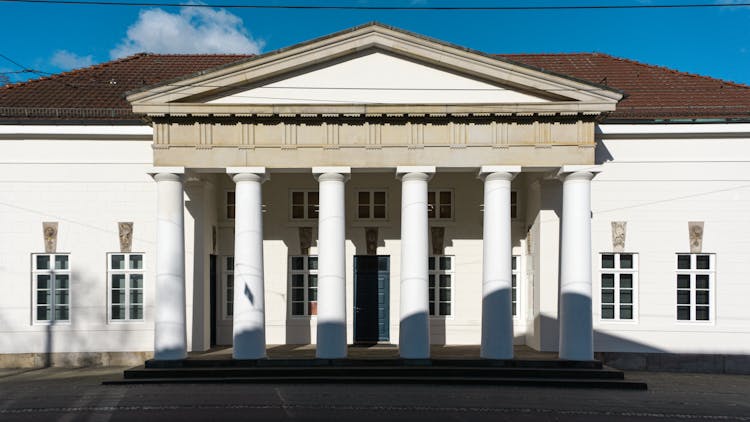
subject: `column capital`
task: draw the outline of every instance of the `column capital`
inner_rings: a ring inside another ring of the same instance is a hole
[[[590,180],[603,170],[603,166],[599,165],[562,165],[555,176],[560,180],[564,180],[577,179]]]
[[[318,181],[325,181],[330,180],[339,181],[343,181],[345,182],[349,180],[351,176],[351,167],[339,166],[334,166],[330,167],[313,167],[312,171],[314,178]]]
[[[270,175],[267,171],[266,167],[226,167],[226,172],[235,182],[244,181],[259,181],[262,183],[270,179]]]
[[[148,174],[156,181],[169,180],[177,181],[182,179],[182,177],[185,173],[185,167],[151,167],[145,172]]]
[[[418,177],[422,178],[427,181],[431,179],[436,171],[436,166],[398,166],[396,170],[396,178],[403,180],[408,180],[409,178]],[[416,176],[420,174],[424,176]],[[411,174],[413,176],[406,177]]]
[[[500,178],[506,180],[513,180],[517,174],[521,172],[522,170],[521,166],[481,166],[477,176],[479,179],[486,180],[489,176],[497,174],[492,178]]]

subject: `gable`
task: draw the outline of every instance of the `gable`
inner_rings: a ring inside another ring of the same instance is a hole
[[[288,76],[247,89],[241,88],[228,95],[222,95],[205,102],[216,104],[404,104],[410,103],[427,104],[487,104],[544,102],[548,100],[538,95],[533,95],[478,79],[379,51],[370,51],[321,67]]]

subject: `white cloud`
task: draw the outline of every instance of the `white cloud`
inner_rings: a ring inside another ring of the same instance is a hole
[[[237,53],[252,54],[259,53],[263,46],[263,41],[255,39],[247,31],[241,18],[223,9],[184,7],[177,13],[170,13],[162,9],[152,9],[141,11],[138,20],[128,28],[126,36],[119,45],[110,51],[111,58],[118,58],[140,52],[169,53]]]
[[[54,66],[60,69],[67,70],[89,66],[93,64],[93,59],[92,55],[80,56],[75,53],[65,50],[57,50],[50,59],[50,63]]]

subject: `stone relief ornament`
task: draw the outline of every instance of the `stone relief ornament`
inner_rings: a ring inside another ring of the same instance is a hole
[[[378,237],[378,227],[365,227],[366,249],[368,255],[377,255]]]
[[[688,222],[689,228],[690,252],[693,253],[702,253],[702,244],[704,229],[704,222]]]
[[[57,242],[58,228],[58,222],[43,222],[43,236],[45,248],[45,253],[56,253]]]
[[[445,227],[430,227],[431,238],[432,244],[432,255],[443,255],[444,247],[443,242],[444,244]]]
[[[612,221],[611,224],[612,238],[613,252],[622,252],[625,250],[626,230],[626,221]]]
[[[300,255],[309,255],[309,251],[312,244],[312,227],[299,227],[298,230],[300,246]]]
[[[130,253],[132,249],[133,222],[118,222],[119,237],[120,247],[120,252],[126,253]]]

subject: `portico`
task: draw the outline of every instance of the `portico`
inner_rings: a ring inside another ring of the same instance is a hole
[[[516,283],[530,276],[519,270],[539,241],[530,234],[542,224],[529,205],[525,216],[518,215],[518,197],[529,198],[538,184],[560,186],[559,210],[561,215],[559,329],[561,359],[592,360],[590,182],[594,174],[594,129],[599,115],[614,109],[621,93],[460,49],[380,25],[369,25],[186,79],[177,84],[159,86],[128,96],[136,112],[143,113],[154,125],[154,178],[159,188],[159,236],[157,240],[156,359],[181,359],[187,352],[184,302],[166,298],[184,296],[184,272],[176,268],[185,259],[183,209],[178,204],[184,173],[208,178],[233,195],[233,220],[218,226],[215,242],[231,244],[231,319],[235,359],[263,359],[270,329],[284,331],[286,342],[298,335],[288,327],[314,321],[317,358],[345,358],[359,310],[350,289],[355,255],[389,256],[390,296],[378,304],[389,315],[390,343],[398,343],[401,358],[426,359],[442,323],[444,343],[452,323],[476,329],[483,359],[513,359],[514,325],[534,325],[539,315],[530,311],[522,322],[513,309],[524,307]],[[267,316],[281,306],[286,309],[281,329]],[[341,102],[341,92],[349,93],[348,102]],[[379,72],[362,76],[374,65]]]

